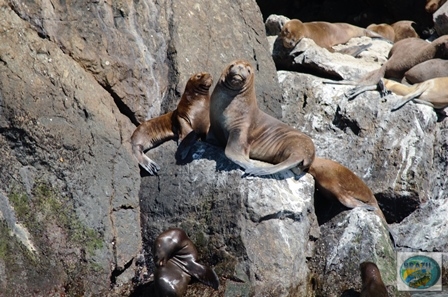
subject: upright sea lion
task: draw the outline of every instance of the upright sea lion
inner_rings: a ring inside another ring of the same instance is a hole
[[[146,121],[138,126],[134,132],[131,138],[133,153],[139,164],[151,174],[155,174],[160,169],[159,165],[144,154],[144,151],[155,147],[166,141],[177,138],[181,143],[179,149],[182,150],[181,155],[183,159],[187,155],[191,145],[200,137],[204,139],[209,127],[209,103],[210,101],[209,90],[213,82],[212,76],[206,72],[202,72],[193,75],[189,78],[184,91],[176,110]]]
[[[380,272],[376,264],[372,262],[364,262],[360,264],[362,284],[361,297],[389,297],[386,287],[383,282]]]
[[[395,32],[392,26],[388,24],[384,23],[378,24],[373,23],[375,24],[370,24],[366,29],[377,33],[387,39],[393,42],[395,39]]]
[[[425,9],[428,13],[433,13],[439,9],[447,0],[426,0]]]
[[[313,142],[310,137],[258,109],[254,84],[255,72],[249,62],[242,60],[235,60],[226,66],[211,95],[210,104],[210,129],[207,135],[207,140],[225,148],[225,155],[231,160],[245,169],[246,174],[259,175],[273,174],[283,170],[292,169],[297,174],[308,168],[314,159],[315,149]],[[259,160],[270,163],[266,167],[256,164],[251,159]]]
[[[431,59],[424,62],[418,64],[413,67],[404,73],[404,80],[409,83],[413,84],[420,83],[433,78],[442,77],[448,77],[448,60],[444,59]]]
[[[364,36],[382,38],[382,36],[369,30],[346,23],[313,22],[306,22],[304,23],[297,19],[292,19],[285,23],[279,35],[283,42],[283,46],[286,48],[293,48],[303,38],[310,38],[318,45],[332,52],[333,52],[332,46],[348,42],[351,38]]]
[[[391,91],[398,95],[404,96],[396,106],[391,110],[393,111],[397,110],[410,101],[412,101],[430,106],[436,109],[443,109],[448,107],[448,77],[440,77],[438,78],[434,78],[423,82],[408,86],[391,80],[385,80],[385,87]]]
[[[183,230],[179,228],[170,228],[159,235],[156,239],[153,246],[153,256],[156,269],[153,277],[156,292],[161,296],[168,296],[179,297],[183,296],[191,280],[196,280],[217,290],[219,286],[219,280],[214,270],[207,266],[197,263],[198,253],[196,247]]]
[[[348,92],[346,96],[350,99],[367,90],[372,90],[372,87],[379,85],[383,77],[390,78],[402,79],[405,72],[414,66],[425,61],[436,58],[441,58],[448,59],[448,35],[444,35],[429,43],[428,42],[418,38],[407,38],[396,42],[390,50],[388,60],[378,69],[368,73],[364,77],[357,81],[335,81],[331,82],[327,81],[324,83],[341,84],[354,84],[358,86]]]
[[[380,208],[376,199],[369,187],[355,174],[349,169],[337,162],[324,158],[316,157],[307,171],[315,178],[316,187],[320,193],[329,198],[335,198],[341,202],[345,206],[349,208],[362,207],[371,206],[373,211],[381,218],[385,221],[384,215]]]
[[[403,21],[398,21],[392,24],[391,25],[394,31],[395,36],[393,41],[396,42],[406,38],[419,38],[420,36],[416,29],[419,26],[415,22],[407,20],[401,20]]]

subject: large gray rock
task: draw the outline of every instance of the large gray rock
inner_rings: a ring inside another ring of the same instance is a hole
[[[144,177],[141,190],[142,202],[144,241],[151,245],[156,236],[164,229],[174,226],[182,227],[196,244],[204,261],[213,266],[218,275],[222,277],[221,282],[225,296],[263,296],[268,293],[274,296],[287,296],[291,292],[295,292],[296,296],[305,296],[311,293],[311,289],[308,285],[309,273],[306,263],[313,253],[313,242],[319,236],[313,203],[314,184],[312,176],[306,174],[296,179],[290,171],[273,176],[263,177],[245,177],[240,169],[224,156],[223,150],[204,143],[198,143],[193,147],[192,160],[185,165],[164,167],[158,176]],[[211,288],[199,293],[187,296],[209,296]],[[168,158],[173,158],[166,155],[163,150],[157,150]]]
[[[134,270],[126,269],[141,250],[138,191],[139,177],[133,168],[129,142],[123,136],[132,132],[129,119],[121,115],[111,96],[77,63],[52,42],[38,36],[28,23],[19,18],[9,7],[1,5],[0,29],[0,133],[1,153],[0,164],[2,213],[1,234],[2,250],[0,261],[6,268],[4,281],[5,289],[1,291],[8,296],[28,296],[30,291],[43,296],[62,293],[103,295],[110,291],[111,284],[123,284],[133,277]]]

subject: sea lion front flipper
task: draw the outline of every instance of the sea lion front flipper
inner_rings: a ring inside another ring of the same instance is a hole
[[[378,87],[376,84],[375,85],[359,86],[352,89],[348,91],[345,95],[346,96],[348,100],[352,100],[358,95],[367,91],[372,91],[377,89]]]
[[[133,145],[132,147],[133,153],[138,162],[149,174],[153,175],[157,173],[160,169],[159,165],[144,154],[142,145]]]
[[[182,139],[177,149],[176,154],[176,158],[180,158],[180,160],[185,160],[195,142],[199,139],[199,135],[194,131],[192,131]]]
[[[219,280],[217,275],[214,270],[209,267],[205,265],[202,265],[194,261],[189,261],[186,267],[187,269],[189,274],[194,277],[202,283],[213,288],[217,290],[219,286]]]
[[[423,92],[427,90],[427,86],[426,88],[423,88],[419,89],[416,91],[405,96],[401,99],[400,99],[398,104],[391,109],[391,111],[395,111],[399,109],[409,102],[409,101],[416,100],[418,100],[415,98],[418,98]],[[420,101],[422,101],[421,99]],[[428,101],[427,103],[429,103]]]
[[[226,157],[232,161],[246,170],[254,166],[252,162],[250,161],[249,156],[249,148],[248,144],[244,140],[244,136],[243,138],[242,133],[239,129],[238,131],[230,131],[225,149],[225,153]]]

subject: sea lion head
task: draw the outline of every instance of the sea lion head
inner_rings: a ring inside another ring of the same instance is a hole
[[[436,54],[436,58],[448,59],[448,35],[443,35],[432,42],[436,43],[436,49],[437,53]]]
[[[225,69],[221,77],[221,80],[225,87],[231,90],[238,91],[244,91],[247,87],[251,86],[254,78],[254,71],[250,63],[244,60],[235,60],[230,63]]]
[[[303,24],[300,20],[296,19],[292,19],[285,23],[279,35],[283,42],[283,46],[286,48],[294,48],[298,42],[302,39],[301,29],[303,25]]]
[[[198,72],[200,73],[193,74],[188,81],[185,90],[191,90],[198,93],[204,94],[208,94],[210,88],[213,83],[213,78],[211,74],[207,72]]]
[[[177,252],[183,248],[183,242],[188,238],[186,234],[182,229],[178,228],[171,228],[161,233],[156,239],[154,243],[153,250],[154,262],[156,267],[160,267],[165,266],[168,260],[174,256]]]

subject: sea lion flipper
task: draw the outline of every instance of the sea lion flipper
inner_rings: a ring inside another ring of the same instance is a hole
[[[414,92],[409,94],[405,96],[401,99],[400,98],[399,103],[392,108],[391,111],[395,111],[399,109],[405,105],[409,102],[413,100],[417,100],[419,99],[415,99],[420,96],[426,89],[420,89],[422,90],[418,90],[418,92]],[[425,104],[429,103],[430,102],[426,102]]]
[[[188,135],[183,138],[180,143],[176,152],[176,157],[180,159],[181,160],[185,160],[187,156],[195,142],[199,139],[199,135],[194,131],[191,131]]]
[[[153,175],[157,173],[160,169],[159,165],[144,154],[142,145],[132,145],[133,153],[138,162],[149,174]]]
[[[214,270],[209,267],[205,265],[202,265],[194,261],[190,261],[186,267],[189,273],[198,280],[202,283],[213,288],[217,290],[219,286],[219,280],[217,275]]]
[[[249,160],[249,147],[244,144],[242,133],[239,129],[238,131],[230,131],[229,135],[225,149],[225,153],[226,157],[232,161],[246,170],[251,167],[253,167],[253,163]]]

